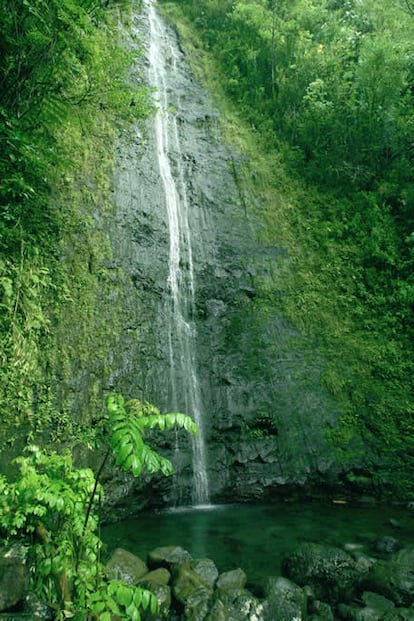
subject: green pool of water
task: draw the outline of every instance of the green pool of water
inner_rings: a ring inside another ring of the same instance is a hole
[[[220,572],[242,567],[247,575],[249,584],[260,585],[267,576],[280,574],[283,555],[294,548],[297,543],[307,541],[327,544],[342,547],[346,544],[360,545],[362,551],[377,557],[385,556],[378,548],[378,540],[385,537],[393,537],[403,546],[414,543],[414,514],[402,509],[382,507],[351,507],[347,505],[307,503],[287,503],[271,505],[220,505],[211,507],[179,509],[155,513],[141,513],[135,517],[103,528],[102,535],[108,546],[108,553],[116,547],[123,547],[145,560],[148,552],[158,546],[178,545],[189,551],[193,558],[210,558],[214,560]]]

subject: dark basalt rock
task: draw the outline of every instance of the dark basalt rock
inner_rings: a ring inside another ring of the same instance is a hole
[[[303,543],[285,556],[282,562],[282,573],[300,586],[309,585],[313,590],[317,599],[330,603],[350,600],[356,587],[362,579],[359,567],[353,558],[343,550],[330,546],[312,543]]]
[[[25,615],[26,621],[53,621],[55,618],[55,611],[44,602],[39,599],[33,592],[29,592],[25,597],[22,604],[23,614]],[[13,617],[13,621],[17,621],[17,617],[15,620]]]
[[[193,75],[173,29],[165,26],[165,37],[176,58],[166,76],[168,108],[174,109],[181,149],[169,154],[171,169],[178,174],[181,194],[185,190],[195,285],[192,315],[187,318],[195,335],[196,367],[204,424],[211,497],[216,502],[255,500],[263,501],[298,490],[311,494],[349,484],[342,471],[348,464],[338,466],[337,451],[326,432],[334,429],[342,407],[321,381],[326,363],[316,344],[312,344],[312,361],[309,357],[310,343],[284,319],[276,304],[269,306],[266,295],[283,296],[281,274],[287,272],[290,260],[286,249],[275,241],[266,247],[259,237],[264,225],[254,208],[255,197],[245,197],[240,185],[246,160],[223,143],[220,120],[212,102]],[[109,299],[101,303],[122,309],[122,324],[107,365],[112,370],[102,392],[114,389],[128,396],[143,396],[164,411],[171,411],[172,391],[168,384],[170,357],[166,301],[169,295],[168,272],[169,235],[166,209],[151,121],[136,141],[127,135],[120,145],[114,180],[113,215],[99,226],[106,227],[112,250],[111,276],[114,286]],[[130,507],[148,504],[153,507],[191,503],[193,479],[191,442],[184,436],[164,447],[156,437],[155,446],[174,462],[175,476],[167,481],[156,478],[134,482],[128,492],[136,497]],[[148,45],[148,30],[145,15],[132,18],[144,48]],[[356,438],[348,449],[349,454],[364,456],[363,444]],[[91,386],[85,381],[72,397],[75,411],[78,392],[86,395]],[[178,395],[178,410],[186,411],[186,400]],[[181,257],[183,274],[189,257]]]
[[[144,561],[140,559],[126,550],[118,548],[113,553],[106,566],[109,578],[116,580],[121,580],[131,585],[136,585],[142,577],[148,573],[148,568]]]
[[[185,550],[179,546],[162,546],[164,547],[159,547],[151,551],[148,555],[148,566],[154,569],[162,567],[166,568],[170,570],[175,566],[189,562],[191,559],[191,555]]]
[[[3,548],[0,552],[0,612],[10,608],[22,601],[28,590],[29,584],[29,570],[26,563],[26,552],[24,546],[16,545],[8,548]]]
[[[262,598],[258,597],[246,588],[247,576],[241,568],[224,572],[219,575],[214,562],[209,559],[192,559],[188,551],[172,546],[158,549],[150,554],[154,568],[139,580],[139,584],[151,590],[156,596],[161,610],[155,614],[143,613],[143,621],[160,621],[165,618],[179,621],[414,621],[414,602],[411,592],[412,548],[405,548],[388,561],[371,560],[375,565],[361,566],[348,554],[339,548],[319,544],[305,543],[286,555],[282,569],[290,578],[277,576],[271,577],[261,586]],[[362,590],[369,581],[376,587],[371,590]],[[172,573],[163,568],[167,557]],[[126,556],[129,566],[132,561]],[[395,591],[391,593],[391,584]]]
[[[307,598],[303,590],[296,584],[285,578],[279,577],[274,578],[269,578],[265,586],[266,602],[264,608],[264,620],[269,621],[275,620],[282,621],[290,621],[293,619],[303,619],[306,617],[307,605]]]
[[[413,604],[414,600],[414,545],[401,550],[395,554],[388,560],[379,560],[372,566],[363,584],[371,590],[382,594],[391,599],[399,606],[405,606]]]

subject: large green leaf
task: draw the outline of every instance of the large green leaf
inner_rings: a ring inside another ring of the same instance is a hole
[[[198,434],[198,429],[196,424],[191,417],[180,413],[169,413],[167,414],[161,414],[148,416],[140,418],[140,423],[142,427],[151,429],[158,428],[162,430],[171,429],[175,427],[183,428],[187,431],[193,434]]]
[[[153,473],[159,471],[161,467],[160,456],[149,448],[148,446],[145,446],[145,449],[143,457],[143,462],[145,467],[147,471]]]
[[[133,599],[133,591],[129,586],[121,584],[116,591],[116,597],[119,603],[126,607],[128,607],[131,603]]]
[[[154,451],[144,442],[142,435],[145,429],[153,429],[157,428],[161,430],[171,429],[175,427],[183,428],[187,431],[194,434],[198,432],[196,423],[187,415],[179,413],[160,414],[159,410],[150,404],[141,402],[137,400],[132,401],[127,408],[123,399],[118,395],[109,395],[107,399],[107,408],[110,415],[110,424],[113,432],[110,442],[111,449],[115,456],[116,465],[138,477],[144,466],[148,472],[154,473],[160,471],[166,476],[172,475],[173,471],[172,463]]]
[[[129,442],[125,442],[125,443],[121,445],[116,447],[117,451],[116,458],[116,462],[117,464],[122,466],[126,461],[128,457],[132,454],[133,449],[133,445]]]

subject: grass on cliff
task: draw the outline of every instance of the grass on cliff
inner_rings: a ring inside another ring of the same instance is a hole
[[[411,351],[409,331],[404,331],[404,292],[390,290],[387,273],[365,266],[376,260],[391,261],[397,243],[395,227],[389,215],[370,204],[371,198],[363,193],[349,197],[305,183],[294,171],[295,152],[281,142],[277,145],[270,131],[246,121],[238,108],[225,93],[223,73],[212,52],[206,51],[199,33],[178,4],[164,1],[161,6],[163,13],[176,29],[196,77],[210,93],[220,113],[223,138],[242,157],[237,180],[250,214],[261,223],[256,233],[264,246],[282,248],[285,252],[278,255],[277,263],[269,260],[269,276],[255,277],[257,317],[279,307],[285,317],[302,335],[302,347],[309,352],[310,360],[315,352],[324,357],[325,365],[321,378],[322,385],[339,403],[342,415],[337,428],[327,431],[341,460],[354,436],[362,436],[383,465],[383,471],[373,474],[377,487],[392,489],[404,497],[412,495],[411,477],[414,467],[414,437],[412,385],[413,361],[407,353]],[[371,217],[369,237],[364,237],[363,218]],[[399,474],[390,480],[389,470]]]
[[[9,40],[8,63],[18,63],[20,54],[26,49],[25,61],[33,84],[23,92],[1,94],[0,113],[6,120],[2,130],[8,138],[0,159],[0,208],[2,212],[0,231],[0,406],[2,418],[0,444],[19,452],[26,442],[71,438],[83,420],[74,421],[71,412],[73,394],[84,395],[83,414],[99,411],[102,399],[102,380],[109,375],[110,348],[123,319],[114,310],[110,319],[101,312],[100,298],[109,296],[118,285],[118,274],[105,268],[111,252],[103,224],[111,219],[110,187],[118,129],[148,114],[149,108],[146,90],[130,82],[129,71],[135,59],[128,50],[133,36],[120,26],[129,18],[127,3],[122,3],[122,15],[115,2],[112,11],[99,9],[95,20],[82,2],[61,5],[61,13],[55,15],[52,3],[41,20],[29,3],[13,3],[3,29]],[[44,45],[43,29],[60,31],[59,19],[65,19],[74,32],[58,41],[67,54],[55,60],[51,49],[37,60],[37,47]],[[28,34],[13,29],[13,11],[20,11],[26,22]],[[48,81],[38,98],[38,80],[52,72],[57,81]],[[20,115],[17,104],[27,112]],[[85,369],[91,370],[90,376],[85,377]]]

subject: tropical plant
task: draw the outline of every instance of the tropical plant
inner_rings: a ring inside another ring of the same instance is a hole
[[[254,331],[280,308],[284,317],[319,346],[328,365],[321,381],[347,413],[340,421],[342,432],[334,441],[336,447],[348,446],[351,426],[381,458],[383,471],[398,471],[392,484],[388,475],[373,473],[383,490],[387,479],[388,489],[412,489],[411,437],[407,430],[412,426],[414,359],[412,347],[414,330],[412,309],[414,298],[414,194],[412,180],[414,115],[413,110],[413,47],[414,25],[411,0],[252,0],[158,0],[167,15],[176,24],[205,73],[223,110],[228,111],[227,95],[235,104],[236,116],[223,125],[229,139],[250,162],[238,171],[238,183],[246,195],[254,196],[251,209],[264,223],[260,237],[263,245],[285,246],[290,258],[275,281],[271,276],[255,276]],[[231,318],[232,331],[228,342],[238,348],[235,334],[249,330],[244,312]],[[272,347],[272,339],[263,340],[263,347]],[[254,426],[250,431],[262,434],[263,430]]]
[[[72,323],[65,316],[75,304],[85,312],[78,323],[95,343],[84,347],[99,360],[106,359],[96,350],[106,347],[106,340],[96,327],[95,295],[108,273],[101,264],[110,242],[92,223],[91,212],[103,214],[109,209],[108,190],[114,155],[116,128],[148,115],[150,107],[146,88],[130,79],[131,69],[139,56],[135,33],[128,34],[126,24],[132,5],[132,0],[5,0],[0,3],[0,366],[0,408],[2,412],[0,446],[12,445],[18,437],[27,444],[35,443],[40,435],[70,435],[67,415],[69,407],[56,396],[53,375],[57,368],[65,367],[69,348],[77,349],[77,358],[82,356],[81,347],[67,340],[68,347],[60,350],[60,361],[56,360],[58,327]],[[69,247],[75,250],[63,262],[61,257]],[[134,2],[134,10],[139,10],[141,4]],[[93,265],[87,259],[93,255]]]
[[[157,608],[156,598],[149,591],[107,578],[101,556],[103,544],[97,533],[99,522],[98,507],[103,494],[99,479],[108,456],[113,453],[117,466],[137,477],[144,467],[148,472],[160,471],[167,476],[173,472],[171,463],[148,446],[143,437],[145,429],[181,427],[192,433],[198,432],[196,426],[190,417],[182,414],[162,414],[151,404],[134,401],[127,405],[121,395],[111,394],[107,399],[107,412],[102,418],[95,437],[97,445],[109,438],[107,450],[103,463],[96,476],[89,468],[75,469],[70,453],[47,452],[35,446],[26,447],[26,455],[15,459],[20,473],[14,482],[8,482],[4,476],[0,477],[0,527],[8,543],[18,540],[27,545],[31,574],[31,589],[43,600],[56,609],[56,619],[61,620],[71,618],[77,621],[92,619],[109,621],[112,613],[123,619],[139,621],[141,610],[149,609],[154,612]]]
[[[59,136],[67,123],[81,123],[85,127],[93,127],[92,119],[102,110],[110,111],[119,119],[137,117],[144,111],[144,88],[136,89],[128,82],[127,74],[133,60],[119,40],[119,23],[109,10],[104,10],[104,3],[94,0],[4,0],[0,7],[1,32],[0,37],[0,77],[2,85],[0,96],[0,248],[10,252],[19,244],[21,237],[47,240],[58,232],[57,215],[50,210],[49,192],[57,176],[68,171],[72,165],[59,142]]]

